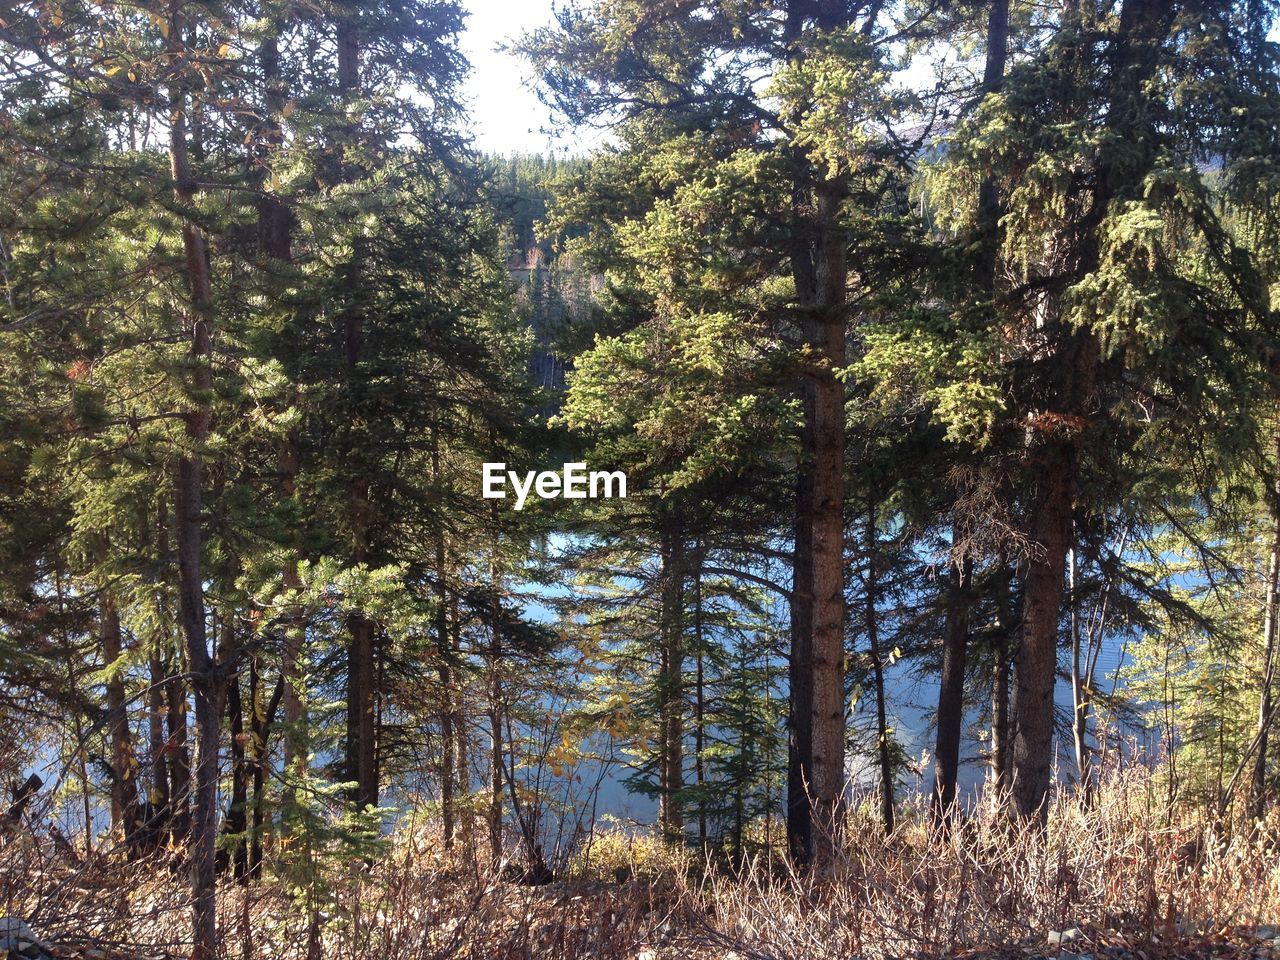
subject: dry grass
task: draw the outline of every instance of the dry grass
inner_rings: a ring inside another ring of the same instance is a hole
[[[1148,774],[1138,770],[1107,786],[1088,810],[1071,798],[1058,800],[1046,831],[1015,828],[993,807],[980,808],[946,836],[931,831],[919,811],[887,838],[868,810],[851,811],[845,834],[845,855],[829,883],[793,875],[779,857],[763,853],[732,871],[712,858],[666,853],[656,840],[615,831],[599,836],[568,878],[540,887],[502,881],[462,851],[444,854],[432,824],[403,829],[374,868],[358,862],[325,885],[321,932],[324,957],[336,960],[434,960],[438,958],[776,958],[927,957],[993,955],[1016,945],[1016,955],[1059,953],[1045,941],[1049,931],[1080,928],[1073,950],[1128,947],[1133,954],[1201,956],[1251,942],[1257,925],[1280,922],[1280,862],[1273,844],[1280,822],[1275,815],[1261,830],[1229,829],[1187,811],[1171,816],[1157,803]],[[65,955],[82,955],[87,944],[130,958],[182,956],[187,933],[185,874],[161,863],[128,867],[105,858],[78,863],[30,835],[11,838],[0,852],[0,910],[29,919],[40,934],[63,945]],[[307,917],[280,883],[269,880],[245,888],[228,883],[220,896],[227,958],[306,957]]]

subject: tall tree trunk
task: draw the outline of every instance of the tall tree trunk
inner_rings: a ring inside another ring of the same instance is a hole
[[[374,624],[358,611],[348,619],[351,638],[348,653],[348,727],[348,777],[355,785],[351,799],[359,809],[377,808],[379,796],[376,743],[377,731],[376,677]]]
[[[970,630],[970,617],[973,568],[972,559],[966,556],[951,565],[948,592],[942,666],[936,722],[936,764],[932,806],[932,813],[935,823],[941,824],[949,819],[956,799],[964,707],[964,686]]]
[[[661,729],[660,736],[660,764],[661,774],[660,821],[667,839],[678,839],[683,835],[684,825],[682,803],[684,756],[683,746],[684,692],[683,684],[684,658],[684,552],[683,533],[678,524],[665,537],[661,578],[661,637],[660,668],[657,685]]]
[[[997,794],[1002,796],[1010,789],[1011,771],[1011,738],[1010,697],[1011,663],[1008,639],[1003,637],[997,650],[992,679],[991,758],[992,782]]]
[[[895,773],[888,722],[884,665],[878,634],[878,611],[879,592],[877,503],[873,495],[869,495],[867,506],[867,573],[864,603],[864,625],[867,634],[877,709],[877,752],[880,774],[881,818],[886,834],[892,833],[895,827]]]
[[[287,597],[283,620],[283,657],[281,669],[283,688],[284,756],[283,811],[287,822],[296,816],[297,784],[305,781],[309,773],[309,748],[304,705],[304,677],[303,662],[305,642],[304,611],[297,601],[302,589],[297,550],[298,544],[295,534],[294,549],[285,560],[282,571],[282,585]],[[280,456],[282,494],[291,501],[296,497],[296,483],[299,466],[299,437],[294,429],[285,437]]]
[[[176,512],[181,627],[195,706],[197,754],[189,851],[193,904],[193,960],[213,960],[217,953],[216,864],[218,758],[223,685],[208,646],[202,565],[202,448],[208,436],[210,417],[213,301],[208,252],[204,234],[194,219],[196,186],[189,164],[186,121],[187,99],[181,79],[171,89],[169,151],[175,203],[185,214],[182,231],[189,304],[192,409],[184,415],[187,446],[179,460]],[[169,54],[175,63],[183,62],[186,25],[181,2],[171,0],[169,11]]]
[[[121,830],[131,857],[133,853],[132,841],[137,831],[139,808],[135,775],[136,761],[128,715],[123,665],[119,662],[123,652],[121,625],[114,600],[103,587],[99,600],[99,625],[104,664],[111,669],[106,686],[107,718],[113,775],[111,781],[113,827]]]
[[[233,839],[219,852],[219,867],[223,872],[230,866],[236,879],[243,882],[248,874],[247,836],[248,826],[248,787],[245,745],[247,738],[244,732],[243,707],[239,675],[234,673],[227,677],[226,704],[229,728],[232,784],[227,813],[224,821],[223,832]],[[224,649],[235,642],[229,622],[224,624]]]
[[[163,792],[166,803],[166,819],[172,843],[185,845],[190,831],[190,759],[187,741],[187,705],[185,684],[182,678],[185,659],[180,646],[157,652],[155,665],[162,670],[163,684],[155,689],[157,700],[163,699],[163,704],[157,706],[155,716],[162,719],[164,728],[162,748],[157,755],[162,759],[158,771],[161,776],[167,774],[167,783]],[[162,502],[158,508],[157,550],[162,569],[169,571],[174,565],[170,536],[170,519],[166,503]],[[167,590],[162,586],[157,595],[158,618],[167,634],[169,607]]]
[[[501,577],[498,559],[498,527],[499,517],[496,501],[492,501],[490,510],[493,538],[491,546],[490,573],[491,606],[490,611],[490,641],[488,654],[489,680],[488,705],[490,729],[489,786],[490,791],[488,821],[491,864],[496,867],[501,863],[503,852],[503,831],[502,798],[504,767],[503,700],[501,671],[502,641],[500,625],[501,613]]]
[[[1075,489],[1076,452],[1073,445],[1053,441],[1043,453],[1046,462],[1035,471],[1036,485],[1032,503],[1030,537],[1043,553],[1028,564],[1024,581],[1023,629],[1016,679],[1016,714],[1012,756],[1014,772],[1013,790],[1016,809],[1022,817],[1045,817],[1049,786],[1058,644],[1058,623],[1062,603],[1065,557],[1069,545]]]
[[[148,790],[150,806],[150,815],[154,821],[153,826],[159,828],[170,815],[170,779],[164,720],[167,710],[165,696],[167,672],[159,651],[153,648],[148,657],[149,683],[146,697],[149,747],[151,766],[150,784]]]
[[[1002,804],[1010,787],[1011,771],[1010,684],[1013,653],[1012,608],[1012,577],[1005,559],[1000,557],[1001,576],[997,586],[997,631],[991,689],[991,782]]]
[[[1013,750],[1015,806],[1022,818],[1046,817],[1053,732],[1053,695],[1056,678],[1058,627],[1064,591],[1065,558],[1072,540],[1072,521],[1079,474],[1080,435],[1093,412],[1101,359],[1101,343],[1091,328],[1070,328],[1061,317],[1051,317],[1046,327],[1053,344],[1047,371],[1048,409],[1038,425],[1044,437],[1030,450],[1028,536],[1041,552],[1027,564],[1024,580],[1023,638],[1019,656],[1015,698],[1016,717]],[[1145,85],[1157,68],[1159,45],[1166,35],[1177,7],[1159,0],[1124,0],[1111,53],[1110,94],[1106,125],[1130,146],[1105,152],[1099,164],[1089,208],[1080,227],[1082,240],[1066,267],[1081,280],[1097,269],[1100,259],[1102,225],[1112,201],[1123,191],[1137,189],[1151,166],[1155,146],[1151,119],[1144,110]]]
[[[812,473],[802,464],[796,483],[792,588],[789,599],[790,618],[787,817],[788,848],[791,858],[798,864],[809,864],[812,854],[813,832],[810,787],[812,779],[812,705],[813,701],[812,628]],[[806,420],[811,414],[810,391],[804,390]]]
[[[490,632],[490,643],[488,652],[489,668],[488,712],[490,740],[489,771],[489,807],[487,819],[491,862],[495,867],[500,864],[503,856],[503,802],[502,798],[504,771],[503,698],[500,666],[502,651],[501,633],[497,621],[497,601],[495,600]]]
[[[963,691],[969,644],[973,562],[963,544],[954,544],[962,555],[953,557],[950,588],[948,594],[942,670],[937,714],[936,767],[932,808],[935,821],[940,822],[949,817],[956,797],[964,703]],[[979,240],[975,276],[978,292],[991,306],[994,320],[994,296],[1000,244],[999,229],[1000,205],[998,186],[994,178],[987,175],[980,185],[976,223]],[[984,97],[1000,90],[1004,76],[1008,41],[1008,0],[992,0],[987,26],[987,46],[982,90]]]
[[[844,757],[845,723],[844,662],[844,470],[845,420],[843,383],[837,373],[844,369],[846,349],[845,296],[847,277],[845,237],[837,222],[844,189],[840,184],[825,180],[817,190],[818,241],[815,245],[815,289],[817,297],[806,323],[807,339],[817,358],[809,373],[813,381],[812,418],[803,426],[806,452],[813,475],[812,550],[812,772],[811,789],[814,817],[813,862],[820,871],[831,867],[836,857],[845,783]]]
[[[1078,553],[1074,546],[1068,552],[1068,584],[1070,599],[1070,622],[1072,713],[1073,745],[1078,781],[1086,799],[1090,798],[1092,778],[1090,749],[1087,742],[1091,672],[1082,660],[1081,632],[1078,590]]]
[[[465,696],[465,676],[459,667],[454,676],[455,695],[453,703],[453,729],[455,740],[454,754],[455,762],[456,790],[462,799],[470,795],[472,784]],[[449,596],[449,630],[454,663],[462,665],[461,629],[457,594]],[[472,818],[468,815],[459,815],[458,832],[465,847],[469,847],[472,834]]]
[[[299,604],[287,602],[283,620],[283,682],[284,760],[283,805],[285,820],[293,818],[296,801],[296,784],[305,780],[309,770],[309,750],[303,713],[303,674],[302,663],[304,639],[303,612]],[[279,36],[280,25],[269,5],[264,4],[260,11],[267,24],[258,55],[263,86],[265,138],[262,153],[264,166],[270,166],[283,143],[283,117],[288,93],[280,68]],[[258,202],[258,248],[266,263],[286,263],[292,259],[293,218],[288,206],[278,195],[264,191]],[[279,460],[281,493],[288,502],[296,497],[297,478],[300,467],[300,437],[295,427],[287,433],[281,445]],[[298,538],[295,533],[293,547],[282,568],[282,584],[289,602],[297,597],[302,587],[298,564]],[[264,774],[255,767],[255,787]],[[255,800],[255,816],[262,816]]]
[[[454,689],[453,668],[454,659],[450,637],[447,577],[447,554],[445,529],[442,524],[435,543],[435,587],[437,606],[435,621],[438,670],[441,687],[440,727],[441,733],[440,789],[443,840],[446,849],[452,849],[456,832],[456,809],[455,786],[456,778],[454,719],[456,693]],[[432,433],[432,478],[443,509],[443,480],[440,458],[439,424],[435,424]]]
[[[379,792],[377,753],[377,674],[374,624],[359,610],[349,616],[350,643],[348,653],[347,777],[356,784],[351,799],[360,808],[377,807]],[[355,300],[344,308],[344,351],[352,415],[357,418],[363,392],[360,365],[365,333],[364,306],[359,302],[361,245],[358,240],[346,269],[345,285]],[[351,466],[353,473],[350,495],[350,518],[352,533],[352,559],[355,564],[370,563],[370,532],[371,514],[370,483],[363,458],[353,456]],[[339,90],[348,95],[358,91],[360,83],[359,59],[360,47],[356,24],[350,15],[343,14],[337,21],[337,69]],[[354,131],[346,131],[343,137],[352,135]]]
[[[93,856],[94,838],[91,787],[88,766],[87,734],[85,728],[85,716],[77,709],[73,714],[75,752],[81,786],[82,813],[84,829],[85,856]],[[24,785],[11,785],[13,801],[7,808],[0,807],[0,823],[8,824],[20,822],[23,811],[35,789],[39,789],[40,778],[33,774],[34,780],[29,778]],[[63,649],[69,649],[68,636],[65,617],[66,600],[61,567],[54,567],[54,581],[59,616],[63,624],[59,632]],[[76,682],[73,659],[68,658],[66,662],[68,687],[73,688]],[[112,769],[113,799],[115,799],[115,781],[119,778]],[[113,805],[113,828],[117,812]]]
[[[191,834],[191,759],[189,742],[188,691],[183,677],[187,659],[183,650],[177,650],[170,659],[170,671],[165,683],[167,736],[165,751],[168,756],[168,767],[170,776],[171,838],[176,844],[187,845]]]
[[[695,706],[695,780],[698,791],[698,835],[700,847],[706,848],[708,841],[707,806],[704,791],[706,780],[706,769],[704,753],[706,746],[705,707],[705,660],[702,587],[704,550],[699,542],[694,573],[694,638],[696,649]]]
[[[804,412],[795,516],[796,526],[792,605],[791,737],[788,778],[788,844],[797,860],[825,872],[835,861],[843,803],[845,719],[844,690],[844,395],[842,374],[846,352],[847,237],[838,220],[848,184],[832,178],[801,149],[792,153],[796,169],[793,203],[796,220],[790,256],[801,332],[807,353],[799,381]],[[800,40],[806,20],[811,18],[818,29],[831,32],[850,25],[850,8],[841,4],[816,4],[795,0],[787,4],[784,36],[793,62],[805,56]],[[874,29],[874,8],[862,32]]]
[[[1256,737],[1257,743],[1253,765],[1249,807],[1250,819],[1255,822],[1260,821],[1265,812],[1268,779],[1267,775],[1269,731],[1273,721],[1273,693],[1277,640],[1277,616],[1280,612],[1280,429],[1273,439],[1276,458],[1274,468],[1278,472],[1268,502],[1272,520],[1271,543],[1265,599],[1263,641],[1264,659]]]
[[[250,801],[249,840],[247,865],[249,878],[256,879],[261,876],[263,857],[263,842],[265,818],[265,791],[269,760],[268,737],[288,685],[283,674],[279,677],[265,706],[261,702],[262,685],[257,663],[256,659],[250,661],[250,730],[248,762],[252,770],[252,791]]]

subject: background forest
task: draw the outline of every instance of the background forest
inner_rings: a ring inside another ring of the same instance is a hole
[[[468,14],[456,0],[22,0],[0,3],[0,767],[11,793],[0,809],[0,948],[22,957],[777,957],[1052,955],[1268,954],[1280,925],[1280,694],[1276,681],[1280,571],[1280,57],[1272,0],[578,0],[514,43],[558,123],[601,135],[589,156],[483,155],[471,142],[459,42]],[[576,461],[629,475],[626,499],[513,502],[480,497],[482,463],[530,471]],[[924,751],[901,717],[927,699]]]

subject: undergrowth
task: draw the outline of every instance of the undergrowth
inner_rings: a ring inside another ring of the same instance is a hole
[[[535,885],[516,882],[509,864],[495,869],[479,858],[481,827],[446,851],[437,824],[420,818],[392,833],[378,862],[352,861],[325,878],[323,897],[311,917],[281,878],[270,872],[253,884],[223,883],[219,897],[224,956],[296,958],[315,956],[337,960],[435,960],[439,958],[763,958],[938,957],[1017,944],[1044,944],[1050,932],[1077,928],[1083,937],[1116,938],[1146,946],[1147,954],[1181,947],[1194,955],[1211,943],[1248,939],[1258,925],[1280,921],[1280,862],[1273,844],[1280,822],[1274,811],[1263,825],[1219,821],[1191,809],[1169,809],[1156,801],[1150,773],[1138,769],[1102,787],[1090,804],[1068,794],[1056,800],[1043,830],[1012,823],[994,802],[984,802],[945,832],[931,828],[923,808],[903,809],[900,828],[887,837],[870,809],[851,808],[843,832],[843,856],[829,877],[794,872],[779,849],[766,845],[735,853],[674,847],[644,832],[613,826],[598,831],[553,882]],[[11,833],[0,852],[2,912],[26,919],[44,939],[83,952],[85,945],[131,957],[181,957],[189,935],[185,870],[170,857],[131,865],[114,856],[77,854],[66,844],[26,830]]]

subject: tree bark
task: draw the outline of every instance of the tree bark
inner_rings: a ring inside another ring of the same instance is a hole
[[[843,383],[837,375],[845,366],[846,340],[844,309],[847,274],[845,238],[837,223],[844,188],[826,180],[818,187],[818,239],[815,245],[815,275],[817,300],[806,324],[809,342],[815,356],[810,375],[813,380],[813,416],[804,429],[806,450],[813,474],[812,559],[812,793],[814,824],[813,861],[818,870],[830,868],[836,856],[845,782],[844,759],[845,721],[844,670],[844,472],[845,424]]]
[[[888,725],[884,663],[879,642],[877,605],[879,596],[878,573],[878,548],[877,504],[873,495],[869,495],[867,506],[867,574],[864,604],[865,628],[867,634],[877,709],[877,752],[880,771],[881,818],[886,834],[891,834],[895,827],[895,773]]]
[[[991,718],[991,753],[990,760],[992,784],[1002,803],[1010,787],[1011,759],[1010,701],[1011,659],[1009,649],[1009,637],[1001,637],[996,653],[992,679]]]
[[[936,723],[936,768],[931,810],[935,824],[940,824],[948,820],[952,814],[957,792],[959,760],[963,726],[965,673],[970,633],[970,617],[973,568],[972,558],[966,557],[951,565],[948,593],[943,655]]]
[[[1071,678],[1072,698],[1072,726],[1074,753],[1078,781],[1087,801],[1091,795],[1092,776],[1090,751],[1087,739],[1090,708],[1090,688],[1092,672],[1082,660],[1081,634],[1078,589],[1078,553],[1074,546],[1068,552],[1068,583],[1071,607],[1070,612]],[[1083,659],[1088,660],[1087,651]]]
[[[954,557],[948,594],[942,671],[937,714],[936,765],[932,809],[935,822],[941,822],[950,817],[956,797],[964,702],[963,692],[970,635],[971,585],[973,574],[973,560],[965,551],[963,556]],[[995,281],[999,259],[1000,237],[999,225],[1000,205],[998,186],[993,176],[986,176],[980,184],[976,222],[979,241],[975,275],[978,294],[994,308]],[[1008,0],[992,0],[987,25],[987,46],[982,89],[983,97],[998,91],[1004,78],[1008,40]]]
[[[491,862],[495,868],[500,865],[503,854],[503,832],[502,797],[504,770],[503,699],[501,673],[502,641],[500,626],[500,578],[497,559],[497,539],[496,534],[497,512],[495,503],[491,509],[495,533],[490,568],[492,594],[490,616],[490,642],[488,654],[489,679],[488,704],[490,730],[489,785],[490,791],[488,821],[490,853]]]
[[[809,793],[812,776],[812,705],[813,701],[812,628],[812,474],[802,464],[796,482],[792,587],[789,600],[790,618],[787,820],[788,848],[793,861],[801,865],[810,862],[812,853],[812,809]],[[805,408],[812,406],[809,391],[804,390]],[[806,420],[812,413],[806,408]]]
[[[1049,391],[1046,413],[1039,418],[1042,438],[1030,448],[1028,538],[1041,552],[1027,564],[1024,580],[1023,638],[1018,661],[1013,752],[1015,808],[1021,817],[1043,819],[1047,813],[1053,730],[1053,695],[1056,678],[1058,627],[1064,591],[1065,558],[1072,540],[1072,521],[1079,474],[1080,435],[1093,411],[1102,350],[1097,335],[1089,328],[1070,329],[1060,317],[1050,319],[1046,331],[1051,341],[1047,376]],[[1098,166],[1090,206],[1080,226],[1081,241],[1069,266],[1074,276],[1083,278],[1098,268],[1101,225],[1116,194],[1139,185],[1155,153],[1151,120],[1143,114],[1144,86],[1156,69],[1160,44],[1176,8],[1157,0],[1124,0],[1111,56],[1111,93],[1106,125],[1137,148],[1105,154]]]
[[[180,649],[171,659],[169,675],[165,683],[167,739],[165,749],[170,777],[171,837],[175,844],[187,845],[191,834],[191,775],[192,767],[189,740],[188,697],[187,685],[184,679],[186,656]]]
[[[848,185],[838,176],[830,177],[800,148],[792,153],[796,169],[793,202],[795,221],[791,247],[791,263],[801,337],[805,350],[800,377],[800,392],[804,413],[797,487],[791,635],[791,737],[788,778],[788,840],[796,861],[826,872],[836,860],[845,779],[844,764],[845,715],[844,696],[844,392],[841,378],[846,352],[847,238],[838,221]],[[805,55],[798,42],[810,17],[819,30],[834,31],[850,25],[850,10],[841,4],[812,4],[795,0],[786,6],[785,39],[793,62]],[[864,30],[874,28],[874,10]]]
[[[1062,603],[1065,556],[1069,545],[1075,489],[1076,452],[1073,444],[1052,441],[1036,474],[1029,537],[1043,553],[1029,564],[1025,573],[1023,627],[1016,680],[1016,716],[1012,755],[1014,773],[1013,792],[1017,812],[1025,818],[1045,818],[1049,787],[1058,643],[1058,623]]]
[[[659,763],[661,772],[660,821],[667,839],[681,839],[684,829],[683,804],[680,795],[684,788],[683,716],[684,712],[683,672],[684,668],[684,553],[683,533],[677,523],[666,535],[663,551],[661,577],[661,638],[660,667],[657,684],[661,730]]]
[[[213,960],[217,953],[216,866],[218,759],[223,685],[208,646],[202,565],[202,448],[208,436],[210,417],[213,301],[208,250],[202,229],[192,218],[195,208],[195,181],[190,168],[187,138],[187,98],[181,79],[171,88],[169,154],[176,205],[187,213],[182,228],[189,310],[192,407],[184,416],[187,445],[179,459],[176,502],[177,545],[179,574],[180,622],[195,707],[197,754],[189,850],[193,904],[193,960]],[[179,0],[171,0],[169,11],[169,53],[175,63],[183,62],[186,25]]]
[[[1280,611],[1280,430],[1273,439],[1276,458],[1274,468],[1278,473],[1268,500],[1272,520],[1271,543],[1265,599],[1263,639],[1263,669],[1256,737],[1257,743],[1253,766],[1249,806],[1250,819],[1255,823],[1261,820],[1265,813],[1268,778],[1267,773],[1269,731],[1273,721],[1273,691],[1277,640],[1277,616]]]
[[[261,702],[262,687],[256,660],[250,660],[250,685],[251,703],[248,762],[252,770],[252,791],[250,801],[251,816],[249,821],[250,833],[248,848],[248,877],[255,880],[261,876],[263,857],[263,841],[265,817],[265,791],[269,760],[268,737],[288,685],[283,674],[278,679],[264,708]]]
[[[472,773],[470,762],[468,719],[467,715],[465,675],[462,670],[461,622],[458,607],[458,596],[454,594],[449,597],[449,632],[454,661],[460,668],[455,671],[454,682],[456,695],[453,701],[453,722],[456,789],[460,800],[470,796],[472,785]],[[459,814],[457,830],[465,848],[469,847],[473,831],[473,821],[469,814]]]
[[[305,640],[304,612],[297,600],[302,588],[296,549],[298,545],[295,535],[294,551],[285,561],[282,571],[282,586],[287,598],[283,621],[282,679],[283,685],[284,759],[283,810],[287,821],[296,815],[297,784],[304,781],[309,773],[309,749],[304,708],[304,676],[303,663]],[[296,482],[299,469],[299,439],[296,431],[290,431],[283,444],[280,456],[282,494],[289,500],[296,498]]]
[[[697,551],[693,580],[694,597],[693,602],[693,625],[696,654],[695,699],[695,781],[698,791],[698,837],[700,847],[705,849],[708,841],[707,805],[704,792],[706,780],[706,767],[704,753],[706,746],[705,710],[706,706],[702,584],[704,551],[700,542]]]
[[[229,728],[232,784],[228,807],[223,828],[224,833],[235,838],[227,849],[219,852],[219,868],[223,871],[230,867],[235,878],[242,882],[247,878],[248,870],[247,835],[248,827],[248,772],[245,760],[245,742],[243,708],[239,675],[234,673],[227,677],[226,704]],[[234,630],[228,619],[223,625],[223,649],[229,649],[235,643]],[[254,698],[251,690],[250,701]]]
[[[379,795],[377,744],[378,732],[375,625],[358,609],[349,616],[350,641],[348,651],[347,777],[355,784],[351,799],[360,808],[377,807]],[[370,563],[371,504],[368,465],[351,449],[350,519],[352,534],[352,558],[356,565]],[[357,417],[363,391],[360,366],[365,334],[365,319],[362,305],[353,302],[344,308],[343,327],[345,362],[352,416]],[[360,44],[356,25],[349,15],[340,15],[336,23],[338,89],[347,95],[357,92],[361,83],[359,67]],[[357,239],[351,260],[346,269],[345,285],[354,296],[361,286],[360,267],[361,246]],[[346,131],[343,136],[351,136],[355,131]]]
[[[150,814],[155,822],[153,826],[159,828],[164,820],[170,816],[170,777],[168,760],[166,754],[166,740],[164,720],[166,712],[165,689],[167,672],[159,651],[153,649],[148,657],[149,683],[147,694],[147,710],[149,750],[151,769],[149,792]]]
[[[456,694],[454,688],[453,665],[454,660],[449,627],[449,600],[447,582],[447,549],[444,526],[437,534],[435,549],[435,588],[437,607],[435,618],[436,642],[441,693],[440,719],[441,739],[440,781],[442,830],[445,849],[452,849],[457,831],[455,790],[457,775],[454,713]],[[443,503],[443,478],[441,466],[439,428],[438,423],[432,430],[432,480]]]
[[[282,666],[283,690],[284,756],[283,809],[286,822],[294,816],[296,802],[296,787],[309,773],[308,747],[303,710],[303,678],[302,661],[304,641],[303,613],[299,605],[290,601],[297,597],[302,587],[298,564],[297,535],[292,538],[294,550],[282,566],[282,585],[287,598],[283,619],[283,655]],[[288,93],[280,68],[279,35],[280,25],[269,5],[264,4],[259,11],[268,23],[258,53],[263,89],[265,141],[261,149],[264,180],[271,162],[283,144],[283,116]],[[258,202],[258,249],[268,266],[273,262],[286,263],[292,259],[293,216],[288,206],[278,195],[264,191]],[[282,442],[279,454],[280,488],[285,501],[294,500],[300,463],[300,439],[296,428],[289,431]],[[255,784],[262,774],[255,768]],[[262,816],[255,801],[255,816]]]
[[[137,831],[139,808],[135,775],[136,767],[135,753],[129,723],[123,665],[119,663],[123,650],[122,635],[118,612],[114,600],[104,588],[99,597],[99,625],[104,665],[112,669],[106,685],[107,718],[113,775],[111,781],[113,828],[121,830],[129,856],[133,856],[132,841]]]
[[[488,617],[489,643],[486,653],[487,667],[487,688],[486,695],[490,737],[488,763],[488,786],[489,790],[487,819],[490,859],[491,865],[496,869],[503,860],[503,800],[502,795],[504,783],[504,709],[502,669],[503,641],[501,628],[502,606],[502,573],[499,560],[500,540],[500,516],[496,501],[491,501],[489,511],[490,530],[489,583],[490,592]],[[496,449],[496,435],[490,431],[490,443]]]

